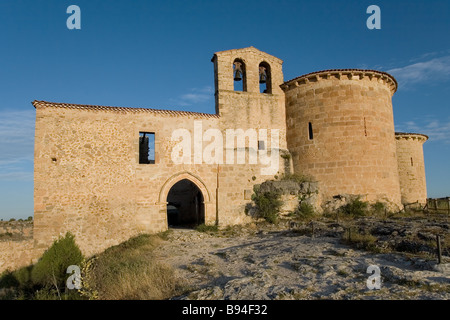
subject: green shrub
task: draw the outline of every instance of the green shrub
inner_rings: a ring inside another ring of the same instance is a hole
[[[34,266],[31,272],[31,279],[34,284],[46,287],[52,287],[63,288],[65,287],[65,283],[69,275],[66,273],[67,269],[70,265],[76,265],[80,266],[83,260],[83,256],[78,246],[77,247],[73,234],[67,233],[64,238],[61,238],[55,241],[51,247],[45,251],[43,255],[40,259]]]
[[[385,210],[386,210],[386,206],[383,202],[377,201],[377,202],[371,205],[372,210],[375,215],[379,215],[384,214]]]
[[[17,280],[18,284],[19,287],[23,288],[27,288],[31,286],[32,285],[31,278],[31,273],[33,266],[28,266],[19,269],[13,272],[13,277]]]
[[[256,191],[252,196],[252,200],[253,200],[258,210],[258,215],[263,218],[268,222],[272,224],[278,222],[278,216],[279,210],[283,203],[280,199],[280,194],[273,192],[267,192],[261,193]]]
[[[313,181],[312,177],[307,175],[299,174],[296,173],[294,174],[285,173],[281,178],[281,180],[287,180],[294,181],[298,183],[310,182]]]
[[[217,232],[218,230],[218,226],[216,225],[211,225],[201,224],[195,228],[196,231],[201,232]]]
[[[11,271],[7,270],[8,271],[4,271],[0,276],[0,288],[6,288],[17,287],[19,286],[19,282]]]
[[[345,205],[339,208],[339,211],[345,215],[354,216],[363,216],[367,214],[369,205],[368,202],[362,201],[361,201],[359,197],[357,197],[349,202]]]
[[[304,202],[300,202],[300,204],[297,209],[293,212],[293,216],[294,216],[300,219],[305,220],[312,218],[314,215],[314,209],[312,205],[308,203]]]

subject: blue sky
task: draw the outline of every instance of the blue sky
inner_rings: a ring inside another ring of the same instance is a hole
[[[396,130],[429,134],[430,139],[424,146],[428,193],[430,197],[450,196],[450,47],[450,1],[364,1],[304,1],[296,0],[274,1],[218,1],[70,0],[1,0],[0,7],[0,219],[23,218],[33,215],[33,148],[35,111],[31,104],[33,100],[103,105],[187,110],[214,113],[213,84],[213,66],[210,60],[214,52],[236,48],[252,46],[283,59],[285,80],[310,72],[333,68],[365,68],[391,72],[399,82],[399,89],[393,99]],[[73,3],[81,8],[81,30],[70,30],[66,27],[67,7]],[[366,8],[373,3],[381,8],[381,30],[368,30]]]

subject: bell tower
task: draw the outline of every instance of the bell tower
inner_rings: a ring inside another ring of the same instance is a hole
[[[285,95],[280,86],[283,82],[282,60],[252,47],[240,49],[234,49],[215,53],[212,59],[214,66],[215,92],[215,102],[216,112],[220,117],[220,124],[222,129],[280,129],[280,147],[285,149]]]

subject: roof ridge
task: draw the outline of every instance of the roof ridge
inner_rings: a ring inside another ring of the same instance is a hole
[[[195,112],[191,111],[173,110],[163,109],[143,108],[125,107],[109,106],[93,105],[79,104],[67,103],[51,102],[39,100],[32,101],[32,103],[35,108],[40,107],[54,107],[74,109],[96,110],[105,111],[111,111],[134,112],[146,112],[162,114],[175,115],[195,115],[204,117],[215,118],[219,118],[219,114],[214,114]]]

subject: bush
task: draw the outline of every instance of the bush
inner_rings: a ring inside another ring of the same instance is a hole
[[[372,210],[375,215],[379,215],[384,214],[384,213],[386,209],[386,205],[383,203],[379,201],[377,201],[377,202],[371,205]]]
[[[313,217],[314,215],[314,209],[312,205],[308,203],[304,202],[300,202],[300,204],[296,210],[292,213],[292,216],[303,220],[307,220]]]
[[[279,210],[283,203],[280,199],[280,194],[273,192],[269,192],[261,193],[256,191],[252,196],[252,200],[253,200],[258,210],[258,215],[263,218],[268,222],[272,224],[278,222],[278,216]]]
[[[357,197],[349,202],[345,205],[339,208],[339,211],[345,215],[354,216],[363,216],[367,214],[369,205],[368,202],[362,201],[361,201],[359,197]]]
[[[18,284],[19,287],[23,288],[27,288],[31,286],[32,285],[31,278],[31,273],[33,266],[26,266],[28,267],[24,267],[17,270],[12,273],[13,277],[17,280]]]
[[[40,259],[34,266],[31,272],[31,279],[34,284],[46,287],[65,288],[66,283],[65,283],[69,275],[66,273],[67,269],[70,265],[76,265],[80,266],[83,260],[83,256],[79,248],[76,244],[73,235],[69,233],[67,233],[64,238],[61,238],[55,241],[51,247],[45,251],[43,255]]]
[[[311,176],[300,174],[293,174],[285,173],[281,178],[281,180],[288,180],[293,181],[298,183],[311,182],[313,181],[313,178]]]
[[[6,288],[17,287],[19,286],[19,282],[11,271],[7,270],[8,271],[4,271],[0,276],[0,288]]]

